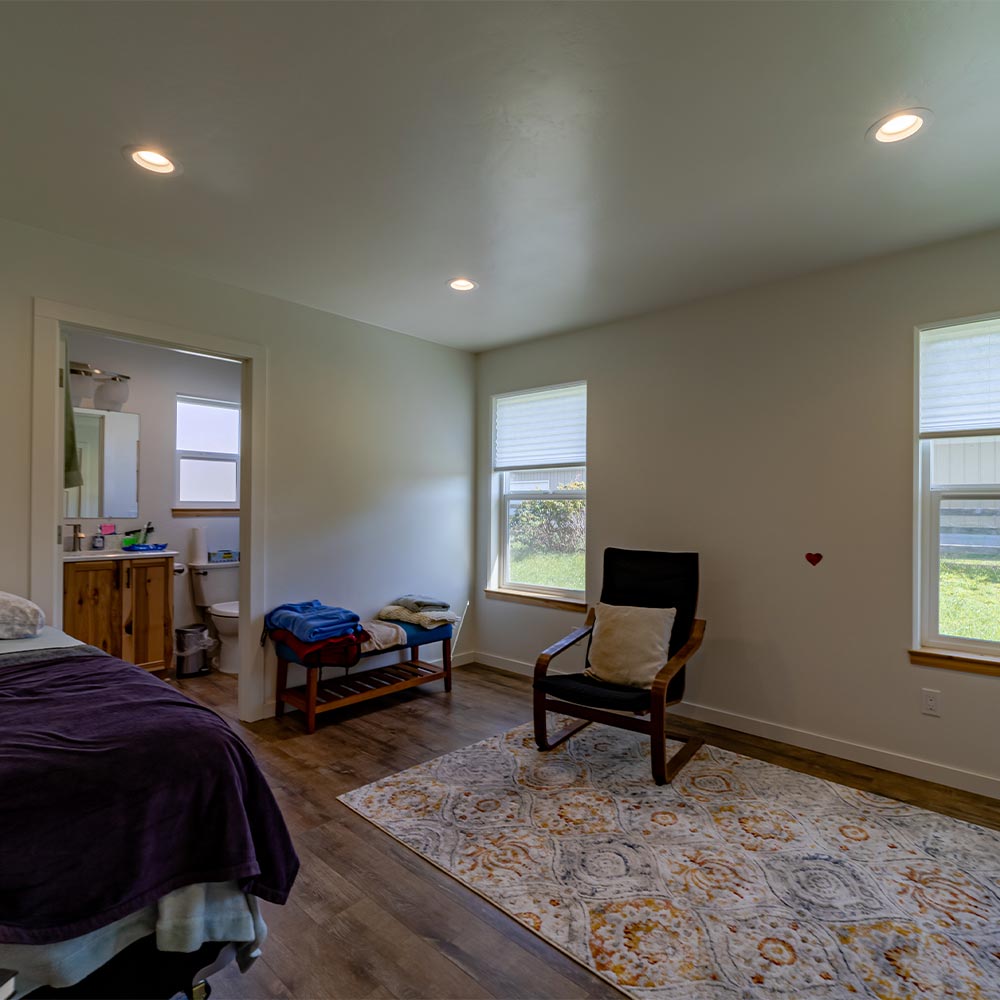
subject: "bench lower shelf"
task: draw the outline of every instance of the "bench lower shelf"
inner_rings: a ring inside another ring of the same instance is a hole
[[[363,701],[393,694],[410,688],[440,680],[444,681],[446,691],[451,691],[451,672],[450,641],[446,640],[444,664],[440,666],[421,661],[415,658],[363,671],[351,676],[320,680],[320,668],[307,667],[307,684],[292,688],[286,688],[288,662],[278,659],[278,689],[276,693],[276,717],[283,716],[286,704],[305,713],[308,733],[314,733],[317,715]]]

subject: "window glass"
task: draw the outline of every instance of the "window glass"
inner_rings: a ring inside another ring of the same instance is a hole
[[[585,470],[579,468],[574,470],[553,470],[547,475],[538,471],[510,473],[511,489],[506,505],[506,583],[529,587],[552,588],[581,592],[585,589],[586,523]],[[537,487],[533,492],[547,492],[551,498],[517,498],[518,487],[530,483]]]
[[[1000,484],[1000,437],[974,437],[938,439],[930,441],[931,455],[931,487],[994,485]]]
[[[586,467],[575,467],[549,470],[540,470],[536,469],[507,472],[507,493],[526,493],[585,492]]]
[[[944,635],[982,641],[1000,641],[1000,499],[963,499],[941,499],[938,537],[939,543],[939,632]]]
[[[184,502],[223,503],[236,503],[238,496],[237,463],[233,460],[221,460],[194,458],[181,458],[179,462],[179,501]]]
[[[207,452],[239,454],[240,424],[240,413],[238,407],[216,405],[180,398],[177,402],[177,449],[181,451]]]

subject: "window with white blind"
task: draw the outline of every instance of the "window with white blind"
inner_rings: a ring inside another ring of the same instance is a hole
[[[1000,655],[1000,318],[919,331],[919,408],[918,448],[920,532],[918,562],[920,581],[919,636],[921,645],[995,656]]]
[[[498,582],[503,589],[582,599],[585,589],[586,489],[586,383],[576,383],[495,396],[493,415],[493,471],[496,481],[500,518],[496,559]]]
[[[239,507],[239,476],[240,404],[179,395],[176,402],[175,505],[177,509],[235,509]]]

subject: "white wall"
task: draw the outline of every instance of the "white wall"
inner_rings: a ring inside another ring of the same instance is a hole
[[[239,517],[173,518],[175,485],[176,397],[180,394],[239,403],[241,390],[241,366],[235,363],[171,351],[68,328],[70,360],[86,362],[97,367],[130,375],[128,400],[121,409],[140,415],[139,519],[102,518],[69,520],[81,524],[90,538],[101,522],[116,522],[119,533],[152,520],[156,531],[150,541],[167,544],[180,553],[174,561],[183,564],[188,561],[191,531],[196,526],[204,529],[207,549],[239,549]],[[199,620],[192,598],[189,575],[174,578],[174,620],[177,625],[186,625]]]
[[[579,615],[483,598],[488,575],[490,404],[491,394],[579,379],[588,380],[588,598],[599,595],[602,551],[608,545],[700,551],[702,616],[708,619],[707,643],[689,673],[686,714],[1000,796],[1000,678],[911,666],[907,654],[913,638],[914,325],[1000,310],[1000,231],[697,302],[642,318],[491,351],[478,357],[477,637],[480,660],[525,670],[540,650],[581,622]],[[920,688],[942,690],[942,718],[920,715]],[[807,550],[825,554],[815,569],[804,560]]]
[[[707,644],[690,674],[688,713],[1000,795],[1000,749],[993,735],[1000,710],[1000,679],[911,666],[906,655],[912,635],[913,325],[1000,310],[1000,232],[686,305],[648,317],[490,352],[478,358],[478,483],[488,482],[490,394],[580,378],[589,380],[589,597],[599,593],[600,553],[607,544],[692,549],[702,552],[702,614],[710,620]],[[0,450],[5,475],[0,497],[0,589],[27,593],[32,299],[36,296],[265,345],[269,350],[269,494],[268,603],[315,597],[370,613],[401,589],[434,592],[464,606],[472,576],[473,359],[468,354],[174,271],[134,256],[0,221],[0,424],[6,428]],[[506,666],[531,663],[539,650],[581,620],[572,614],[478,599],[476,633],[466,626],[460,648]],[[487,578],[488,490],[480,491],[475,593]],[[920,687],[943,691],[941,719],[919,715]],[[809,549],[826,555],[815,570],[802,559]]]
[[[470,355],[354,321],[177,272],[130,254],[97,247],[0,220],[0,338],[5,358],[0,370],[0,424],[7,429],[0,444],[0,460],[6,472],[0,502],[0,590],[28,592],[31,353],[34,296],[262,345],[269,349],[269,396],[267,404],[269,526],[267,598],[270,605],[315,597],[368,614],[405,589],[441,594],[457,606],[465,606],[471,577],[473,425],[473,360]],[[471,629],[463,632],[462,648],[471,648]]]

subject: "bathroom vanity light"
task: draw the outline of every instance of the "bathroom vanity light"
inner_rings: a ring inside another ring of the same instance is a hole
[[[69,368],[71,379],[71,398],[74,406],[80,406],[83,398],[92,398],[95,409],[120,411],[129,396],[130,375],[98,368],[88,363],[69,361]]]
[[[130,381],[130,376],[109,373],[100,382],[94,393],[94,404],[96,408],[111,411],[121,411],[124,404],[129,399]]]

